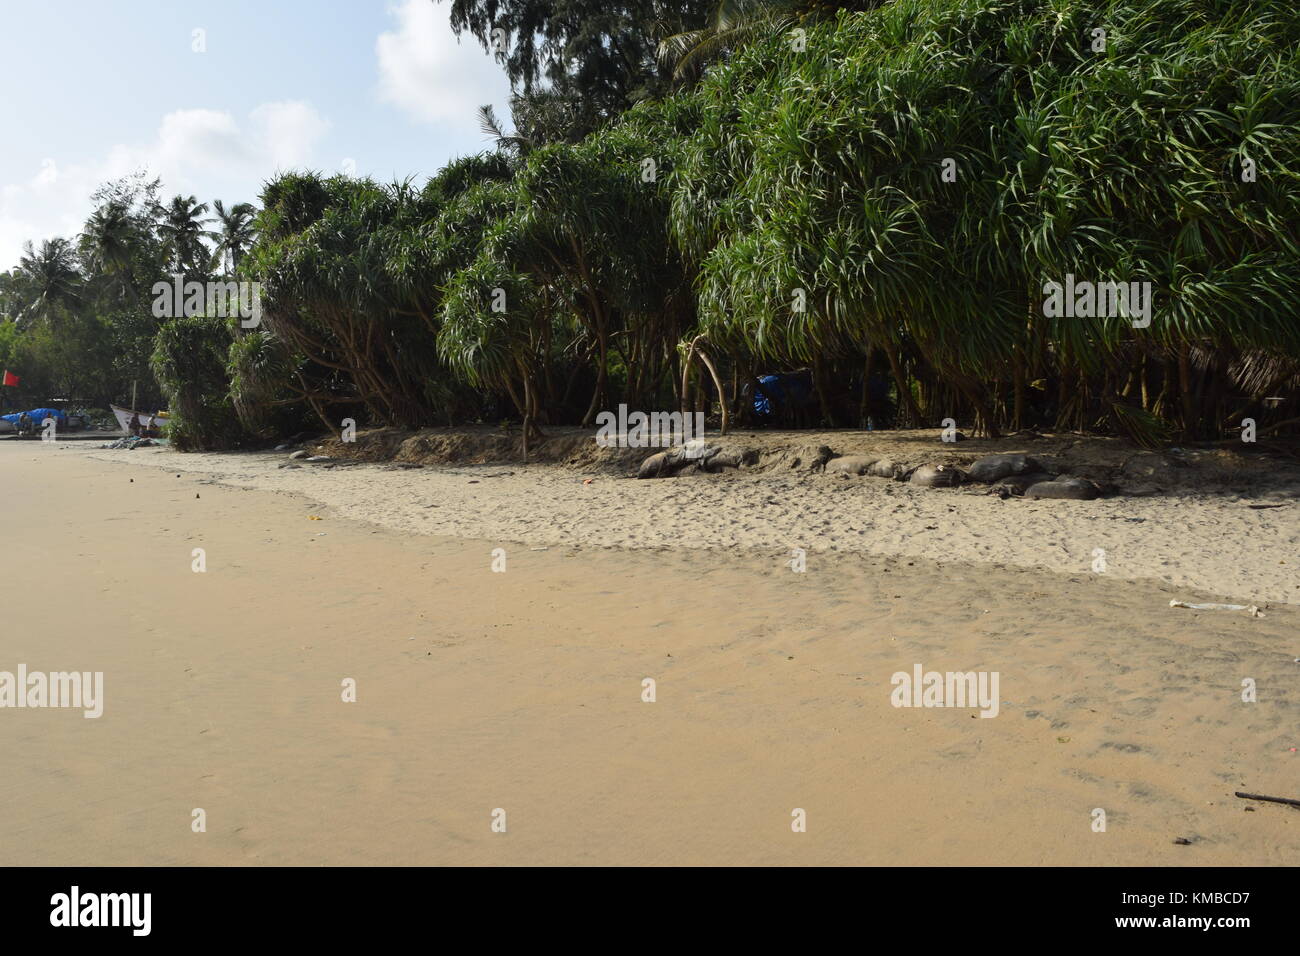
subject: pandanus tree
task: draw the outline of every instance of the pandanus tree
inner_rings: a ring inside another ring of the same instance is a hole
[[[467,387],[452,377],[437,355],[438,312],[447,269],[469,261],[473,254],[448,258],[448,248],[467,241],[436,228],[445,206],[482,185],[507,176],[507,166],[501,158],[473,159],[452,164],[421,190],[407,182],[383,186],[372,181],[302,174],[280,176],[264,189],[261,234],[253,252],[252,271],[263,278],[263,315],[266,328],[294,358],[283,359],[297,371],[291,387],[320,410],[333,403],[363,406],[374,421],[405,425],[452,420],[474,407]],[[470,221],[465,231],[475,243],[483,223]]]
[[[1003,350],[1012,334],[1005,304],[986,297],[990,280],[978,280],[958,232],[985,211],[971,212],[978,198],[941,180],[943,158],[954,154],[969,165],[982,155],[990,115],[977,99],[952,97],[953,78],[931,68],[928,50],[902,48],[872,62],[870,84],[845,61],[861,40],[824,28],[801,50],[780,37],[750,49],[700,87],[706,115],[697,133],[687,140],[674,183],[672,222],[678,241],[699,270],[698,292],[702,328],[723,346],[755,362],[809,366],[827,418],[828,361],[848,351],[884,350],[902,401],[921,417],[904,369],[909,350],[920,355],[977,406],[983,403],[970,368]],[[969,319],[980,318],[981,335],[972,334]],[[992,425],[990,413],[982,408],[985,428]]]
[[[1212,396],[1187,396],[1192,354],[1199,348],[1217,350],[1223,363],[1243,347],[1293,352],[1298,332],[1293,305],[1300,261],[1296,256],[1295,98],[1297,22],[1274,3],[1243,9],[1202,0],[1109,3],[1098,11],[1028,2],[993,7],[939,1],[892,4],[811,29],[801,51],[779,36],[749,47],[701,83],[705,120],[684,147],[673,194],[673,233],[698,270],[701,325],[717,339],[772,361],[824,361],[847,349],[883,348],[894,371],[900,402],[927,420],[962,410],[989,432],[1005,419],[1002,384],[1010,379],[1017,418],[1028,377],[1056,381],[1058,423],[1094,424],[1098,413],[1139,439],[1158,430],[1126,370],[1135,351],[1159,358],[1164,380],[1182,390],[1181,419],[1187,433],[1213,429]],[[1156,305],[1145,329],[1131,315],[1045,314],[1045,284],[1067,278],[1150,282]],[[1239,175],[1245,154],[1271,167],[1268,184],[1244,183]],[[1111,40],[1097,45],[1093,28],[1104,22]]]
[[[1112,0],[1092,7],[1026,0],[991,5],[958,0],[863,1],[859,12],[826,13],[840,3],[800,3],[799,37],[774,24],[721,37],[698,85],[621,113],[603,104],[600,129],[583,137],[571,94],[581,73],[564,56],[586,50],[599,73],[608,51],[566,46],[582,29],[542,21],[566,13],[590,24],[585,38],[623,36],[622,7],[603,21],[590,5],[457,3],[461,24],[484,39],[498,26],[533,40],[505,55],[527,89],[508,135],[490,114],[481,118],[501,149],[449,165],[422,189],[292,173],[267,186],[252,267],[265,282],[266,339],[241,346],[251,370],[292,377],[302,398],[362,406],[374,420],[412,425],[480,416],[498,400],[513,406],[531,438],[546,421],[586,421],[621,398],[641,406],[691,403],[692,356],[702,349],[724,406],[761,370],[808,366],[826,423],[842,424],[847,380],[861,377],[864,410],[872,375],[890,381],[905,423],[932,426],[951,416],[992,435],[1005,426],[1107,427],[1149,444],[1179,427],[1189,436],[1218,434],[1227,414],[1226,388],[1242,390],[1253,408],[1295,376],[1300,336],[1294,303],[1300,290],[1299,23],[1281,0]],[[1057,295],[1076,281],[1109,290],[1115,310]],[[1115,299],[1131,283],[1152,295]],[[551,70],[565,82],[543,90]]]
[[[431,415],[409,366],[418,361],[419,350],[396,359],[401,347],[395,339],[402,321],[390,297],[384,259],[386,230],[402,204],[409,201],[409,191],[400,187],[386,188],[368,180],[324,179],[309,174],[284,176],[263,191],[265,243],[259,251],[255,269],[263,278],[263,321],[292,350],[308,356],[316,365],[342,373],[355,390],[354,400],[363,403],[377,420],[409,425]]]
[[[202,315],[171,318],[158,331],[150,364],[174,417],[168,436],[181,450],[226,448],[238,445],[244,436],[232,411],[227,378],[227,356],[230,338],[222,322]]]
[[[530,421],[542,410],[531,403],[544,393],[553,407],[555,398],[549,363],[553,351],[566,351],[565,337],[595,365],[595,382],[582,421],[588,425],[613,395],[609,373],[614,359],[624,373],[621,394],[642,405],[655,395],[688,311],[684,271],[668,241],[662,177],[669,168],[665,142],[628,123],[611,128],[574,145],[552,144],[530,154],[513,179],[510,209],[487,233],[468,276],[458,276],[450,287],[442,341],[444,354],[457,365],[492,357],[481,345],[484,333],[495,333],[511,344],[502,348],[514,355],[526,340],[534,358],[509,365],[522,377],[511,385],[524,402]],[[529,306],[498,321],[475,315],[487,301],[478,284],[495,277],[502,297],[509,301],[509,287],[522,294]]]

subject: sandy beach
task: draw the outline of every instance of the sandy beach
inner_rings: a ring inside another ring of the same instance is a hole
[[[932,542],[885,538],[893,557],[842,548],[856,518],[842,518],[823,551],[809,547],[806,573],[791,571],[789,548],[814,539],[755,523],[763,498],[721,509],[706,483],[591,482],[545,467],[474,479],[467,469],[388,471],[373,465],[327,472],[277,469],[284,456],[201,456],[3,443],[0,476],[9,498],[33,503],[5,515],[0,577],[5,583],[4,669],[103,671],[103,716],[91,720],[70,709],[0,710],[0,740],[7,755],[0,854],[6,864],[1269,864],[1300,863],[1300,813],[1233,797],[1233,790],[1296,797],[1298,609],[1274,602],[1263,617],[1168,608],[1169,599],[1240,595],[1239,580],[1283,594],[1278,562],[1295,559],[1266,539],[1295,541],[1289,509],[1244,514],[1204,545],[1154,532],[1160,500],[1104,504],[1144,523],[1090,517],[1112,538],[1033,543],[1047,570],[986,561],[1041,533],[1031,524],[1000,526],[984,511],[1006,505],[992,498],[897,498],[903,520],[941,522]],[[983,720],[976,709],[893,707],[891,674],[925,670],[998,672],[997,717]],[[1084,559],[1095,541],[1172,562],[1091,574]],[[1244,563],[1222,588],[1196,589],[1157,578],[1213,583],[1201,554]],[[1255,680],[1258,702],[1241,701],[1244,678]],[[493,548],[504,548],[506,572],[493,573]],[[193,548],[205,549],[206,572],[193,571]],[[207,832],[192,831],[193,810],[204,810]],[[792,831],[793,811],[806,812],[806,832]],[[355,680],[356,702],[342,701],[344,680]],[[492,830],[495,810],[505,810],[505,833]]]
[[[622,448],[619,455],[590,457],[590,433],[579,438],[574,463],[559,466],[463,461],[411,469],[408,461],[324,468],[287,460],[284,453],[178,454],[162,448],[129,452],[80,446],[75,452],[103,460],[169,467],[244,488],[300,494],[328,506],[339,516],[406,532],[540,545],[717,551],[727,555],[843,552],[1043,569],[1066,574],[1092,573],[1097,549],[1105,550],[1106,576],[1172,584],[1247,603],[1300,601],[1300,471],[1283,471],[1271,482],[1258,481],[1277,466],[1234,467],[1214,474],[1230,487],[1206,488],[1191,466],[1168,493],[1118,497],[1092,502],[1000,500],[979,487],[935,490],[873,478],[847,478],[785,467],[783,450],[774,467],[656,481],[635,481],[635,463],[647,453]],[[934,432],[861,433],[767,433],[769,445],[805,450],[827,442],[843,455],[870,452],[908,462],[957,460],[1012,450],[1044,454],[1043,443],[1028,445],[977,441],[945,446]],[[1154,456],[1098,445],[1087,460],[1137,461]],[[335,441],[320,449],[332,455],[346,449]],[[1048,452],[1070,445],[1059,441]]]

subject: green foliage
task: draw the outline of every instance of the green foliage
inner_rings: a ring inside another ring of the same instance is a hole
[[[668,92],[668,73],[657,66],[655,52],[661,38],[702,27],[714,0],[686,0],[668,5],[650,0],[450,0],[451,26],[457,33],[468,32],[501,62],[513,87],[522,91],[527,102],[514,110],[525,117],[521,132],[533,136],[538,113],[565,114],[570,130],[581,136],[622,113],[633,103]],[[553,132],[544,142],[570,139],[549,123]],[[504,37],[504,47],[495,41]]]
[[[16,269],[0,276],[0,327],[5,327],[7,366],[22,378],[18,389],[6,389],[5,398],[17,404],[40,404],[56,397],[85,401],[103,408],[110,403],[127,404],[134,394],[141,408],[160,408],[164,400],[149,364],[159,323],[152,312],[153,283],[169,279],[168,273],[179,265],[190,278],[205,279],[209,257],[202,217],[206,207],[192,197],[177,197],[165,207],[157,198],[158,183],[139,173],[102,185],[91,198],[98,205],[75,240],[59,238],[45,241],[37,248],[30,246]],[[230,212],[243,222],[252,210],[243,203]]]
[[[422,186],[293,171],[266,184],[260,212],[217,204],[218,253],[233,270],[263,282],[263,328],[251,332],[213,322],[167,323],[152,362],[178,407],[186,443],[206,447],[298,426],[309,413],[334,428],[345,413],[400,426],[474,420],[589,421],[599,407],[678,407],[683,343],[693,342],[742,387],[758,371],[811,367],[825,417],[866,395],[863,366],[888,373],[904,414],[915,425],[959,416],[990,432],[1006,422],[1108,428],[1144,445],[1221,431],[1232,388],[1241,406],[1293,380],[1300,355],[1300,166],[1300,21],[1282,0],[1115,0],[1089,5],[1063,0],[738,1],[664,14],[661,5],[452,0],[452,24],[488,43],[498,27],[513,39],[502,59],[517,89],[513,135],[482,112],[498,150],[452,161]],[[208,269],[206,205],[178,196],[164,209],[142,180],[106,191],[79,243],[45,244],[0,282],[0,313],[23,320],[0,349],[30,364],[42,388],[71,378],[112,396],[140,372],[148,327],[138,306],[161,271]],[[1089,282],[1150,282],[1155,303],[1149,328],[1121,316],[1047,315],[1047,285],[1070,276]],[[94,367],[59,349],[67,337],[114,357]],[[669,95],[671,70],[654,62],[656,48],[691,86]]]
[[[151,362],[154,373],[165,395],[172,416],[168,434],[173,444],[181,450],[213,450],[237,447],[247,439],[228,391],[226,358],[230,347],[230,337],[224,320],[205,316],[168,319],[158,331]]]
[[[701,327],[714,339],[774,361],[801,362],[851,346],[887,345],[955,382],[1009,378],[1012,356],[1024,356],[1038,369],[1099,371],[1130,343],[1170,352],[1194,344],[1233,350],[1253,347],[1296,354],[1300,341],[1293,304],[1300,289],[1296,157],[1300,139],[1296,59],[1300,23],[1282,3],[1237,4],[1210,0],[1130,0],[1089,6],[1041,1],[900,0],[809,29],[803,52],[781,34],[747,48],[698,87],[707,110],[674,175],[672,226],[681,248],[697,267]],[[1154,322],[1148,332],[1115,318],[1047,318],[1042,314],[1043,286],[1068,274],[1096,281],[1151,281],[1155,294]],[[1258,182],[1242,183],[1240,159],[1247,155],[1260,166]],[[1107,30],[1105,50],[1091,49],[1095,27]],[[807,311],[791,308],[795,288],[806,291]],[[950,158],[958,179],[944,183],[939,172]]]

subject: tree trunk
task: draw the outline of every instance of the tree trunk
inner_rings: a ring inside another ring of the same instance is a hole
[[[864,361],[863,380],[860,401],[859,428],[865,429],[871,416],[870,397],[870,381],[873,363],[873,349],[868,345]]]
[[[920,427],[924,424],[925,420],[912,394],[905,374],[902,368],[897,352],[892,343],[885,339],[882,344],[891,368],[899,394],[900,401],[906,408],[912,419],[912,427]]]
[[[1197,422],[1195,403],[1192,387],[1189,347],[1185,343],[1179,346],[1178,359],[1178,372],[1183,414],[1183,440],[1187,441],[1195,437]]]
[[[702,348],[698,352],[700,359],[709,371],[719,395],[720,413],[721,417],[720,428],[720,433],[725,436],[728,432],[729,422],[729,412],[727,398],[717,371],[712,361]],[[691,347],[695,347],[693,342]]]
[[[1012,424],[1013,430],[1020,431],[1023,427],[1024,396],[1025,382],[1025,370],[1022,351],[1018,347],[1013,358],[1013,405]]]
[[[597,380],[589,407],[582,421],[583,427],[589,427],[593,422],[601,400],[606,390],[607,376],[607,343],[606,332],[602,325],[598,330],[599,364],[597,374]]]
[[[824,383],[825,362],[823,357],[819,352],[814,359],[812,374],[814,388],[817,395],[820,411],[826,427],[832,428],[836,427],[833,414],[825,392]]]

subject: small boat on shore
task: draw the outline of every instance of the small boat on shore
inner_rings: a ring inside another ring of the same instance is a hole
[[[110,408],[116,417],[123,432],[127,434],[132,434],[131,422],[134,417],[137,421],[139,433],[148,437],[157,437],[168,423],[168,413],[164,411],[153,413],[142,412],[119,406],[110,404]],[[149,433],[148,425],[151,418],[156,418],[157,426],[152,434]]]

